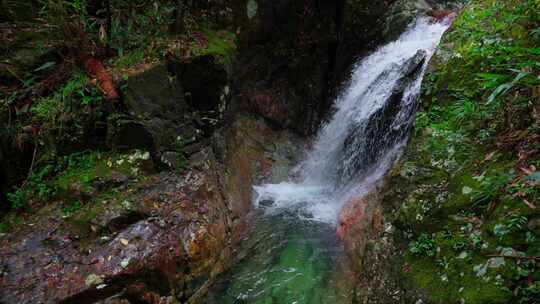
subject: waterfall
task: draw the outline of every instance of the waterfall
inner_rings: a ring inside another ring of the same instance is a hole
[[[413,122],[422,79],[429,61],[449,22],[435,23],[432,19],[421,17],[414,22],[397,40],[382,47],[355,65],[351,79],[346,88],[336,100],[332,117],[320,130],[312,147],[296,170],[296,177],[287,182],[255,186],[255,206],[264,201],[268,212],[297,211],[299,216],[329,223],[335,223],[342,206],[352,195],[357,195],[368,190],[373,183],[382,177],[400,155],[406,143]]]

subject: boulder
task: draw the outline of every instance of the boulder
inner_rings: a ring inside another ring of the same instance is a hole
[[[225,106],[225,91],[228,84],[228,75],[224,66],[219,62],[215,56],[211,55],[204,55],[193,58],[188,61],[182,62],[172,59],[168,62],[169,71],[177,77],[182,85],[186,101],[193,109],[200,111],[213,111],[219,113]]]
[[[129,77],[126,84],[127,92],[125,98],[129,111],[139,118],[143,119],[147,119],[156,117],[171,120],[181,120],[188,107],[184,100],[182,87],[180,83],[169,74],[164,64],[158,64],[133,76]]]
[[[176,151],[185,145],[198,141],[207,134],[202,130],[207,130],[210,134],[214,128],[211,121],[201,119],[186,102],[183,94],[184,90],[180,82],[167,69],[166,64],[158,64],[132,76],[127,80],[125,97],[127,109],[126,114],[112,115],[108,122],[108,134],[107,141],[110,147],[122,150],[127,150],[136,148],[151,151],[159,154],[169,151]]]

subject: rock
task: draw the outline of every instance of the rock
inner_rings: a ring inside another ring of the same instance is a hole
[[[451,22],[457,17],[457,15],[454,11],[446,9],[442,9],[444,10],[432,10],[426,14],[434,18],[437,22],[441,22],[447,19]]]
[[[270,207],[274,205],[276,203],[272,200],[263,200],[259,202],[259,206],[268,207]]]
[[[187,107],[184,100],[182,87],[178,81],[171,77],[167,70],[165,64],[158,64],[136,75],[129,77],[126,84],[127,86],[126,101],[130,111],[138,118],[147,119],[158,118],[172,121],[176,121],[182,119]]]
[[[365,254],[367,245],[374,240],[379,239],[384,232],[385,223],[381,207],[381,192],[385,184],[384,179],[375,184],[371,190],[363,195],[351,197],[345,204],[342,209],[339,216],[336,234],[343,242],[346,254],[349,258],[349,262],[355,271],[362,271],[361,259]]]
[[[232,212],[235,216],[240,218],[249,212],[252,202],[252,186],[258,182],[266,181],[274,183],[285,181],[289,174],[281,174],[282,170],[288,173],[301,153],[301,146],[302,140],[290,132],[284,131],[278,132],[269,127],[263,119],[254,119],[250,116],[240,115],[232,126],[224,135],[227,141],[226,166],[230,171],[226,181],[228,187],[226,192],[230,199]]]
[[[127,90],[126,97],[129,115],[117,115],[109,120],[109,129],[108,142],[113,148],[122,149],[143,149],[160,154],[173,151],[182,152],[178,149],[184,149],[186,145],[192,144],[200,140],[205,136],[211,135],[218,121],[215,116],[206,117],[194,112],[186,102],[183,85],[179,80],[174,77],[180,68],[174,69],[170,68],[171,74],[164,64],[158,64],[131,77],[127,80]],[[213,94],[215,88],[201,79],[199,90],[208,94]],[[222,94],[224,83],[220,82],[217,95]],[[187,67],[183,67],[185,73],[196,73]],[[213,76],[220,77],[218,72],[214,71]],[[210,95],[200,98],[206,100]],[[169,152],[166,158],[170,158],[171,154]]]
[[[138,149],[150,151],[156,151],[156,148],[154,144],[154,138],[151,132],[139,121],[129,116],[120,114],[109,117],[108,126],[107,142],[112,148],[121,151],[127,151],[135,149]]]
[[[250,112],[255,113],[263,117],[268,120],[272,123],[277,125],[283,128],[291,125],[290,119],[291,119],[286,106],[278,97],[271,93],[272,92],[266,91],[268,92],[250,92],[243,94],[247,98],[243,105],[244,109]]]
[[[171,168],[178,170],[183,169],[183,167],[187,164],[181,160],[185,160],[185,156],[182,153],[170,151],[167,151],[161,154],[161,161],[167,165]]]
[[[52,202],[36,212],[40,215],[32,220],[32,225],[20,225],[0,239],[0,252],[3,275],[0,279],[0,303],[121,303],[136,301],[147,303],[195,302],[203,296],[208,285],[220,273],[229,267],[232,260],[232,247],[238,244],[246,228],[245,217],[251,206],[251,185],[270,175],[274,165],[284,167],[294,163],[295,150],[289,148],[300,141],[289,132],[275,132],[262,121],[241,115],[231,128],[222,131],[232,136],[215,146],[222,149],[215,153],[207,147],[192,155],[194,165],[184,170],[181,176],[172,172],[156,174],[141,172],[144,178],[130,180],[128,188],[125,176],[113,172],[109,181],[95,181],[96,192],[94,199],[66,218],[62,217],[62,204]],[[149,153],[135,152],[128,159],[139,160],[149,158]]]
[[[242,95],[240,107],[261,115],[278,126],[293,129],[306,135],[314,130],[320,115],[319,103],[324,99],[327,92],[327,81],[329,76],[330,64],[329,44],[337,42],[336,23],[335,25],[336,5],[334,1],[311,1],[288,0],[284,1],[258,1],[257,12],[250,18],[246,17],[246,1],[237,1],[243,16],[237,16],[243,26],[239,36],[238,68],[233,75]]]
[[[180,139],[189,138],[189,142],[200,139],[193,124],[192,117],[188,110],[188,105],[185,103],[182,86],[168,71],[164,64],[158,64],[129,78],[126,84],[127,88],[126,98],[129,115],[115,116],[109,123],[109,136],[108,141],[112,147],[123,149],[131,149],[136,148],[159,153],[177,150]]]
[[[363,197],[353,197],[347,202],[340,213],[338,225],[337,230],[337,234],[340,239],[343,240],[350,235],[352,229],[358,224],[362,222],[366,222],[366,209],[368,202],[367,198]],[[355,235],[359,238],[364,237],[361,235]]]
[[[217,60],[214,55],[206,55],[196,57],[186,62],[181,62],[171,59],[168,64],[169,70],[171,73],[177,76],[184,90],[184,95],[188,104],[196,110],[203,111],[209,111],[220,112],[224,107],[225,100],[222,98],[224,91],[228,84],[228,75],[226,69]]]
[[[129,178],[125,175],[117,171],[113,171],[111,174],[111,179],[110,177],[113,186],[119,186],[128,182]]]
[[[92,198],[96,195],[96,191],[97,190],[92,187],[85,187],[82,183],[78,182],[70,185],[69,186],[68,190],[71,196],[77,199],[81,200],[86,201]]]
[[[400,34],[417,16],[421,15],[433,17],[437,22],[441,22],[447,17],[449,17],[451,22],[456,16],[455,10],[456,12],[461,5],[459,0],[444,1],[432,0],[396,0],[390,7],[384,15],[383,34],[385,41],[390,41],[396,39]]]
[[[386,41],[390,41],[396,39],[411,22],[419,15],[426,14],[434,8],[425,0],[398,0],[394,3],[393,3],[388,11],[385,15],[384,29],[383,34]]]

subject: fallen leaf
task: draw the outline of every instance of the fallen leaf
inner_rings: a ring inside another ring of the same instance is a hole
[[[485,158],[484,161],[488,161],[492,159],[496,152],[494,151],[489,153],[488,153]]]
[[[121,238],[120,241],[124,246],[127,246],[129,243],[130,242],[126,239]]]

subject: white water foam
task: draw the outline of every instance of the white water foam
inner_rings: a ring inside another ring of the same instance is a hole
[[[369,141],[363,138],[371,118],[388,103],[394,89],[404,76],[402,67],[421,51],[425,52],[426,56],[421,70],[416,79],[405,88],[399,110],[388,129],[407,129],[412,120],[423,75],[433,52],[450,22],[434,23],[433,19],[421,17],[397,40],[382,47],[356,65],[348,87],[335,102],[334,116],[320,130],[313,146],[299,167],[299,179],[277,184],[265,184],[254,187],[255,195],[254,203],[258,207],[262,201],[273,202],[270,207],[265,203],[267,212],[295,211],[301,217],[334,224],[344,203],[353,195],[357,195],[369,190],[374,183],[383,176],[399,156],[407,140],[408,132],[398,132],[400,138],[390,138],[390,130],[377,130],[381,141],[385,141],[391,146],[372,147],[373,139]],[[358,163],[359,153],[378,148],[377,154],[381,155],[374,164],[362,163],[364,173],[348,172],[344,175],[338,168],[352,168],[354,162]],[[347,147],[346,142],[351,135],[355,136],[354,143],[357,146]],[[354,149],[346,153],[342,152],[347,149]]]

